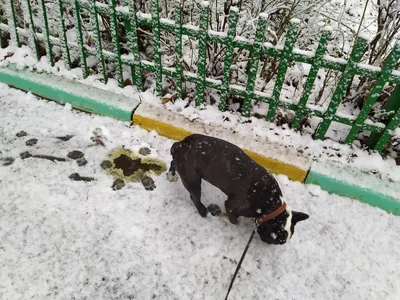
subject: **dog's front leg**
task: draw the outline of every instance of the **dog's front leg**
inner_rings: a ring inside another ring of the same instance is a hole
[[[226,213],[230,222],[233,224],[238,224],[238,217],[239,217],[237,213],[236,209],[233,205],[233,201],[228,199],[229,200],[225,201],[225,205]]]

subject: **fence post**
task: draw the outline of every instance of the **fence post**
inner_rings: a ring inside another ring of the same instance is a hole
[[[78,38],[78,42],[80,50],[80,55],[82,71],[83,77],[86,78],[88,77],[88,70],[86,58],[86,50],[84,47],[84,42],[83,37],[81,20],[80,13],[80,6],[78,0],[74,1],[75,10],[76,26],[76,30]]]
[[[126,4],[129,8],[129,15],[127,25],[127,32],[129,47],[133,53],[134,61],[134,69],[132,73],[132,79],[136,86],[139,91],[143,91],[141,61],[140,57],[138,44],[137,27],[137,19],[135,6],[134,1],[130,0],[126,0]]]
[[[320,69],[324,54],[325,54],[328,41],[331,35],[332,29],[331,27],[326,27],[322,29],[322,33],[315,55],[313,62],[306,81],[304,85],[303,93],[299,101],[297,109],[295,113],[295,117],[292,123],[292,128],[296,129],[300,126],[300,122],[304,115],[306,110],[306,106],[319,70]]]
[[[60,15],[59,34],[61,41],[61,49],[63,56],[67,61],[67,66],[70,70],[71,66],[71,61],[69,48],[67,38],[65,25],[63,8],[63,4],[62,0],[58,0],[59,4]]]
[[[391,120],[386,127],[382,134],[379,138],[373,149],[379,152],[381,152],[388,142],[392,136],[391,131],[394,131],[400,124],[400,108],[398,108],[397,111]],[[397,98],[397,101],[399,101],[399,98]]]
[[[391,127],[393,131],[398,126],[400,119],[400,87],[398,84],[394,90],[391,95],[390,99],[385,108],[386,112],[394,111],[394,116],[389,120],[389,124],[386,126],[385,130],[380,133],[371,133],[367,143],[369,148],[373,149],[377,151],[382,151],[391,136],[387,136]],[[394,123],[390,124],[393,120]],[[397,122],[396,120],[397,117]]]
[[[105,85],[108,81],[108,79],[107,72],[104,60],[103,53],[101,37],[99,24],[98,19],[98,14],[96,6],[96,0],[91,0],[90,3],[90,11],[91,19],[93,24],[95,36],[95,41],[96,53],[97,63],[99,66],[100,72],[102,73],[103,77],[103,82]]]
[[[258,71],[260,53],[264,39],[264,35],[266,30],[268,15],[265,13],[261,13],[258,19],[256,31],[255,38],[253,45],[251,49],[250,67],[248,75],[246,91],[246,96],[245,96],[242,108],[242,115],[246,117],[250,117],[251,96],[254,92],[256,76]]]
[[[35,49],[37,61],[38,60],[40,59],[38,46],[38,42],[36,37],[35,28],[32,11],[30,0],[26,0],[28,8],[29,18],[30,22],[30,26],[31,36],[27,39],[30,41],[34,41],[30,43],[32,48]],[[32,46],[33,43],[33,48]]]
[[[176,66],[176,78],[175,76],[176,81],[177,93],[182,100],[183,96],[183,85],[182,62],[183,57],[182,48],[182,11],[181,0],[176,0],[175,3],[175,32]]]
[[[121,57],[120,44],[118,28],[118,21],[116,15],[116,4],[115,0],[111,0],[111,23],[112,31],[111,29],[113,43],[114,47],[114,51],[116,56],[116,61],[117,65],[116,76],[118,82],[118,86],[123,89],[124,83],[122,68],[122,64]]]
[[[353,124],[351,129],[345,140],[345,143],[349,144],[353,142],[368,116],[372,108],[388,80],[391,73],[398,61],[400,56],[400,42],[397,42],[392,52],[383,67],[382,71],[371,90],[367,99],[363,105],[361,110]]]
[[[221,94],[219,108],[221,111],[225,111],[227,107],[226,102],[229,89],[230,75],[231,71],[231,67],[234,47],[233,46],[233,41],[236,35],[236,27],[238,19],[238,7],[231,7],[229,13],[228,26],[225,55],[224,64],[223,76],[221,90]]]
[[[6,9],[6,12],[10,12],[11,13],[7,13],[7,17],[8,23],[10,30],[10,36],[11,44],[12,44],[16,43],[17,47],[20,47],[20,43],[19,36],[17,28],[17,23],[16,19],[15,12],[14,0],[6,0],[5,5],[5,6],[9,5],[10,9]]]
[[[209,3],[210,2],[206,1],[201,2],[200,26],[199,39],[198,62],[198,70],[196,86],[197,95],[196,96],[196,107],[204,103],[206,70],[207,52],[207,41],[208,29],[209,7]]]
[[[54,66],[54,62],[52,50],[52,44],[50,40],[50,37],[49,28],[47,15],[45,3],[45,0],[41,0],[41,5],[43,20],[45,28],[45,32],[46,40],[45,45],[46,49],[46,53],[51,66]]]
[[[274,118],[276,110],[277,105],[280,100],[280,96],[283,84],[288,67],[290,62],[292,58],[292,53],[298,30],[299,25],[301,20],[295,19],[290,20],[290,26],[286,38],[284,48],[281,55],[279,64],[278,69],[277,77],[273,91],[271,100],[268,107],[268,112],[265,120],[272,122]]]
[[[360,61],[364,53],[364,48],[365,50],[368,42],[366,38],[359,36],[357,38],[349,59],[344,71],[341,76],[339,80],[335,91],[329,104],[327,111],[323,115],[323,120],[319,126],[317,130],[315,135],[315,139],[323,139],[329,127],[344,96],[348,86],[354,74],[356,68],[356,64]]]
[[[152,16],[152,30],[153,34],[154,52],[155,67],[156,81],[156,95],[160,97],[162,96],[162,86],[163,82],[162,65],[160,49],[160,26],[159,9],[158,0],[152,0],[151,12]]]

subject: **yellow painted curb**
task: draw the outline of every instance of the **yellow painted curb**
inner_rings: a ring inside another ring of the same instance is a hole
[[[132,121],[134,125],[137,125],[146,130],[154,130],[160,135],[170,139],[179,141],[191,134],[196,133],[219,137],[219,133],[225,129],[215,128],[211,125],[203,125],[184,119],[184,117],[178,114],[169,111],[164,108],[157,107],[147,104],[141,104],[135,111],[132,116]],[[302,168],[284,162],[280,160],[263,155],[253,151],[251,151],[242,146],[241,148],[257,163],[267,169],[272,173],[286,175],[289,179],[297,181],[304,182],[308,172],[308,160]],[[183,124],[186,129],[181,128],[171,124]],[[304,157],[298,156],[299,160],[304,159]],[[237,143],[231,139],[229,142]],[[239,140],[245,137],[238,137]]]
[[[192,134],[192,133],[186,130],[172,126],[172,125],[162,122],[146,117],[140,116],[142,115],[133,114],[132,120],[134,125],[137,125],[144,129],[149,130],[155,130],[158,134],[171,139],[179,141]]]
[[[289,179],[297,181],[304,182],[307,176],[308,171],[298,168],[294,166],[277,160],[272,158],[266,157],[250,151],[246,149],[243,149],[252,159],[260,165],[267,169],[271,172],[275,174],[281,174],[286,175]]]

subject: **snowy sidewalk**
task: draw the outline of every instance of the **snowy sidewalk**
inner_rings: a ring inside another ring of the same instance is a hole
[[[153,191],[146,191],[140,183],[132,183],[117,192],[111,189],[113,180],[100,166],[108,151],[115,146],[124,145],[130,147],[147,143],[168,165],[170,160],[169,151],[172,141],[111,119],[76,112],[51,102],[47,102],[0,84],[0,159],[10,157],[17,158],[10,166],[3,166],[4,160],[0,161],[0,299],[224,299],[232,275],[251,232],[251,222],[243,222],[237,226],[229,225],[214,217],[202,218],[198,215],[181,183],[169,183],[164,174],[154,178],[157,188]],[[289,205],[294,209],[310,213],[310,219],[298,225],[293,238],[285,246],[269,246],[254,237],[229,299],[400,299],[400,218],[356,201],[326,194],[317,187],[289,181],[285,176],[277,176]],[[55,162],[34,158],[21,160],[18,154],[27,151],[33,154],[52,155],[65,158],[71,150],[79,150],[85,153],[88,164],[79,168],[75,161]],[[102,125],[110,131],[110,140],[107,144],[108,150],[100,146],[91,147],[91,130]],[[204,203],[223,203],[224,195],[206,184],[203,194]],[[67,177],[73,173],[96,178],[91,182],[76,182]],[[39,140],[35,146],[27,146],[26,141],[33,138]],[[69,141],[62,141],[54,137],[74,135]],[[26,130],[27,136],[18,138],[15,134]]]

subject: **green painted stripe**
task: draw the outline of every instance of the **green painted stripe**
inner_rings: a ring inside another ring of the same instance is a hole
[[[332,193],[350,198],[359,200],[363,202],[372,206],[377,207],[395,215],[400,216],[400,201],[392,198],[388,196],[381,194],[369,189],[362,188],[358,186],[346,183],[316,172],[310,171],[305,181],[306,184],[315,184],[321,187],[321,189],[328,191],[330,193]]]
[[[64,104],[69,102],[75,108],[84,111],[114,118],[118,120],[130,122],[132,113],[139,103],[137,100],[128,98],[122,95],[119,95],[93,87],[71,80],[53,75],[43,74],[39,74],[25,70],[15,70],[11,65],[6,68],[0,68],[0,81],[9,85],[25,91],[29,91],[38,96]]]

